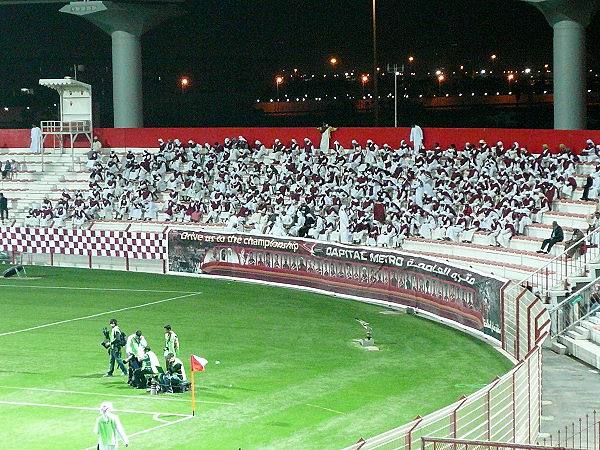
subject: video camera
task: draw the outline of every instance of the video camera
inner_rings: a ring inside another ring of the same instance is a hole
[[[99,344],[102,346],[106,349],[109,349],[110,347],[110,336],[108,328],[104,327],[105,328],[101,329],[105,339]]]

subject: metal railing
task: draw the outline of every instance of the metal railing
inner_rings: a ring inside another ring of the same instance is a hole
[[[538,440],[538,444],[546,446],[557,447],[573,447],[577,446],[579,449],[596,450],[600,450],[600,418],[595,410],[590,414],[587,413],[585,417],[581,417],[562,428],[558,429],[556,433]]]
[[[553,338],[562,334],[572,329],[577,326],[584,320],[600,310],[600,277],[599,277],[568,297],[558,304],[548,310],[552,322],[551,331],[551,335]]]
[[[521,286],[545,293],[553,289],[561,289],[565,288],[566,279],[571,276],[585,276],[587,273],[587,264],[598,260],[600,256],[600,228],[597,228],[572,245],[565,249],[563,253],[555,257],[547,263],[529,275],[519,283]],[[582,243],[585,247],[585,251],[579,252]],[[567,257],[570,252],[574,253],[573,257]]]
[[[552,450],[564,450],[566,447],[541,445],[521,444],[502,442],[496,442],[458,439],[450,439],[427,437],[423,437],[421,443],[421,450]]]

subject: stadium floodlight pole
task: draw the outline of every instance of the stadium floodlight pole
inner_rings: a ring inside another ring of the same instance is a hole
[[[522,0],[538,8],[543,14],[553,29],[554,107],[554,128],[563,130],[585,129],[587,116],[586,55],[585,30],[598,7],[600,0]]]
[[[373,48],[373,80],[374,102],[374,110],[375,126],[379,126],[379,109],[378,86],[377,56],[377,35],[376,12],[376,0],[372,0],[372,16]]]
[[[397,128],[398,126],[398,96],[397,81],[398,77],[401,73],[397,65],[394,65],[392,68],[388,63],[387,69],[387,73],[394,73],[394,127]],[[402,70],[402,74],[404,74],[404,64]]]

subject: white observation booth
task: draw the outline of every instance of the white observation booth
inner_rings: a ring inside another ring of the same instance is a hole
[[[45,149],[50,142],[46,142],[49,136],[52,141],[52,151],[58,149],[62,155],[65,146],[70,148],[72,159],[71,170],[74,170],[74,150],[75,142],[80,136],[86,138],[90,149],[93,141],[92,108],[92,90],[91,85],[66,77],[62,79],[40,79],[38,84],[57,91],[60,97],[59,110],[60,120],[41,122],[42,140],[42,145]]]

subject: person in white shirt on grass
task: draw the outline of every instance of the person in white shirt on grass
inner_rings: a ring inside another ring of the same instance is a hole
[[[93,432],[98,436],[98,450],[113,450],[118,449],[119,438],[128,448],[129,441],[124,429],[118,417],[112,413],[113,407],[112,402],[103,402],[100,407],[100,411],[101,415],[97,418]]]

